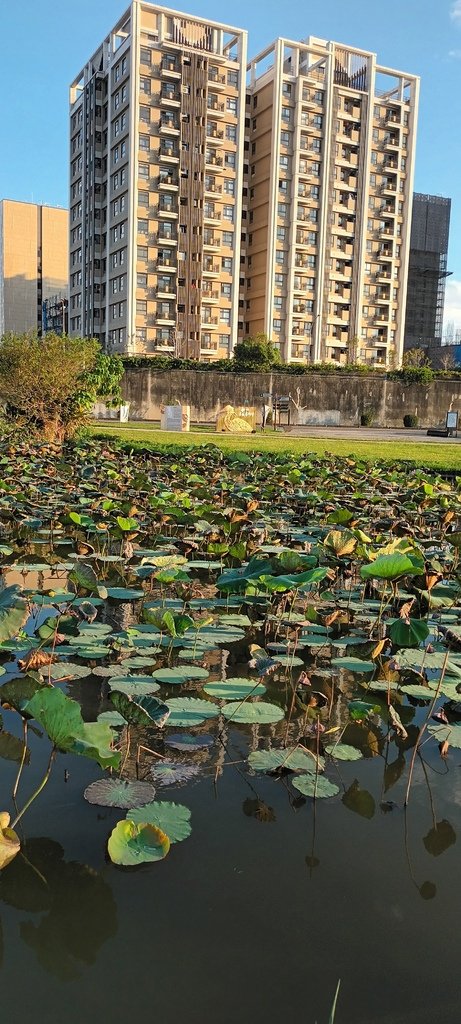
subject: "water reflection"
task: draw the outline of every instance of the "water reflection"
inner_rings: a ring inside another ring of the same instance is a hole
[[[8,870],[2,873],[0,881],[0,899],[6,904],[18,910],[43,915],[39,921],[29,920],[20,922],[20,935],[24,943],[33,950],[41,967],[61,981],[73,981],[82,974],[82,968],[94,964],[102,945],[117,933],[117,912],[112,890],[102,876],[87,865],[64,860],[64,851],[60,844],[48,838],[35,838],[28,841],[23,853],[12,862]]]

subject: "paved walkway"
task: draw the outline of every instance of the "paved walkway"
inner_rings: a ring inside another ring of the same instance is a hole
[[[349,427],[313,426],[308,425],[304,426],[293,426],[286,431],[291,436],[319,438],[328,438],[340,440],[353,440],[408,443],[451,444],[461,443],[461,433],[457,437],[439,437],[427,436],[426,430],[418,429],[358,427]],[[269,429],[265,432],[270,433]]]

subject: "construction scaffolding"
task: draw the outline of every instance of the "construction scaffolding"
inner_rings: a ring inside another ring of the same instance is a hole
[[[413,348],[425,348],[442,345],[442,336],[446,278],[451,275],[447,270],[447,261],[451,203],[451,198],[414,193],[413,205],[408,280],[407,301],[404,346],[406,350]]]

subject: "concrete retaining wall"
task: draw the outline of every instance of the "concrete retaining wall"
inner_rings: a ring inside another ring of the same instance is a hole
[[[160,406],[178,401],[191,406],[191,422],[214,424],[220,410],[227,404],[234,406],[255,405],[260,410],[262,393],[270,392],[274,395],[291,396],[291,419],[294,424],[358,426],[362,412],[373,412],[373,425],[380,427],[402,427],[404,414],[416,414],[421,427],[434,426],[444,421],[447,410],[461,411],[461,381],[437,380],[425,385],[389,381],[377,376],[321,375],[292,376],[280,374],[238,374],[182,370],[158,371],[130,368],[126,373],[123,385],[124,400],[130,403],[129,420],[160,420]],[[96,414],[102,417],[111,415],[100,405]]]

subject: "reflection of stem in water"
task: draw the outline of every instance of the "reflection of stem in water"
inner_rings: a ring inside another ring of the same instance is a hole
[[[420,753],[419,754],[419,759],[421,763],[428,791],[432,818],[433,822],[433,826],[436,831],[437,825],[436,815],[432,792],[429,781],[426,769],[425,763]]]
[[[26,719],[23,719],[23,750],[20,764],[18,772],[12,793],[12,798],[15,802],[20,780],[26,757],[27,751],[27,736],[28,728]]]
[[[436,897],[436,886],[431,882],[426,882],[421,885],[419,885],[413,871],[409,847],[408,822],[408,812],[406,804],[404,810],[404,843],[405,851],[410,877],[412,881],[422,898],[429,899]]]
[[[426,717],[419,731],[416,741],[411,760],[410,767],[409,776],[405,799],[405,806],[408,806],[411,784],[416,756],[419,751],[419,747],[423,736],[433,712],[436,703],[439,697],[441,687],[444,677],[448,660],[450,648],[448,647],[445,655],[441,672],[437,687],[432,701],[428,709]]]
[[[52,747],[47,769],[42,781],[26,803],[22,810],[19,813],[11,825],[11,828],[14,829],[24,814],[39,795],[41,793],[49,779],[57,751],[56,747]]]

